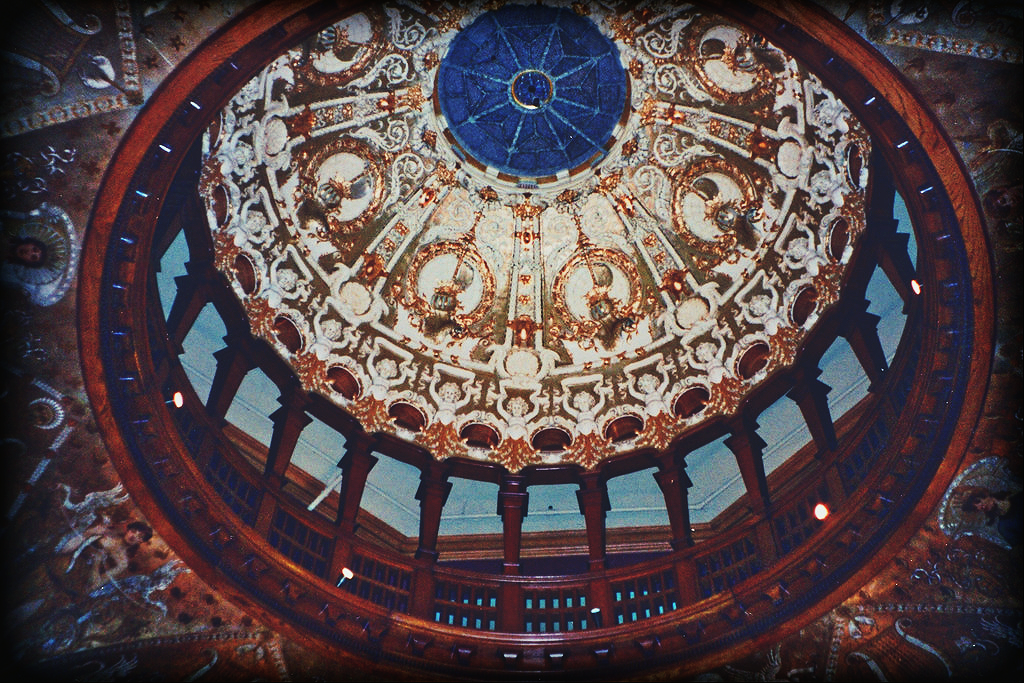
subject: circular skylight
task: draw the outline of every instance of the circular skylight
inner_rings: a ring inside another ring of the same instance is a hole
[[[622,115],[627,94],[626,75],[620,63],[618,49],[590,19],[563,7],[509,5],[485,13],[455,35],[438,71],[438,99],[444,116],[463,150],[487,166],[511,175],[536,178],[564,172],[605,154],[613,128]]]

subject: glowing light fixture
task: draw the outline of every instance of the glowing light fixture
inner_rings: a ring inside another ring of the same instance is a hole
[[[916,279],[912,279],[910,284],[912,289],[916,295],[920,295],[922,290],[921,286]]]
[[[826,505],[822,503],[818,503],[814,508],[813,513],[816,519],[822,521],[828,517],[830,513],[829,509]]]
[[[340,587],[347,580],[351,580],[354,576],[353,571],[347,567],[343,567],[336,586]]]

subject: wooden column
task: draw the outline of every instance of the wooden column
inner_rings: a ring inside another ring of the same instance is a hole
[[[356,519],[368,474],[378,460],[372,453],[376,441],[364,434],[358,434],[348,437],[345,446],[345,453],[338,464],[343,473],[336,524],[337,530],[331,562],[331,575],[340,585],[344,571],[351,564],[352,542],[357,528]],[[415,601],[415,585],[413,597]],[[420,616],[425,616],[425,611]]]
[[[434,606],[436,582],[434,572],[434,562],[428,559],[419,558],[412,568],[412,579],[410,595],[410,608],[409,613],[413,616],[432,621],[434,617]]]
[[[725,444],[735,455],[747,492],[749,504],[755,515],[762,516],[766,515],[770,501],[763,461],[763,449],[766,444],[756,432],[758,426],[755,420],[745,419],[741,416],[733,420],[731,436],[725,439]]]
[[[877,149],[873,151],[871,204],[868,208],[866,219],[868,228],[864,236],[868,247],[877,263],[905,303],[913,296],[910,283],[916,276],[916,269],[910,258],[908,247],[910,236],[906,233],[897,232],[900,222],[893,217],[893,209],[895,197],[895,185],[891,169],[888,164],[881,161],[881,153]]]
[[[843,313],[842,321],[838,332],[847,340],[867,375],[871,384],[868,390],[873,390],[888,367],[878,334],[877,327],[880,317],[867,311],[870,302],[863,300],[856,302],[851,302]]]
[[[433,618],[436,579],[434,569],[438,557],[437,544],[440,521],[444,506],[453,484],[447,480],[447,468],[437,461],[431,461],[421,472],[421,481],[415,496],[420,502],[419,540],[414,560],[411,593],[411,614],[429,620]]]
[[[611,508],[607,493],[607,486],[595,471],[581,476],[581,488],[576,492],[581,513],[585,518],[588,542],[588,566],[591,571],[605,569],[606,553],[606,512]]]
[[[195,262],[190,260],[186,264],[186,274],[175,278],[176,294],[167,318],[167,328],[171,343],[179,355],[183,352],[182,344],[202,310],[211,299],[212,295],[211,291],[212,265],[206,261]]]
[[[498,627],[500,631],[508,633],[523,633],[525,623],[523,590],[521,584],[509,582],[504,582],[499,586],[498,601]]]
[[[825,480],[831,497],[829,502],[834,507],[838,506],[846,500],[847,496],[842,480],[838,471],[838,463],[834,461],[829,463],[825,472]]]
[[[339,500],[339,509],[336,523],[341,534],[348,536],[353,535],[357,527],[356,518],[368,475],[378,460],[372,453],[375,441],[367,435],[351,436],[346,443],[346,452],[339,462],[343,475]]]
[[[679,592],[679,599],[681,606],[693,604],[699,600],[698,577],[697,569],[692,556],[678,557],[674,564],[674,568]]]
[[[264,492],[259,506],[254,524],[254,528],[261,538],[267,539],[273,520],[273,516],[276,511],[278,506],[277,497],[268,492]]]
[[[692,486],[692,482],[685,472],[685,463],[680,464],[674,454],[666,454],[658,461],[659,468],[654,476],[663,494],[672,532],[671,546],[675,550],[679,550],[693,546],[691,527],[688,508],[688,489]]]
[[[778,556],[778,548],[773,531],[771,517],[759,520],[755,525],[754,532],[759,555],[763,564],[767,568],[774,564]]]
[[[801,368],[797,370],[794,387],[787,394],[799,407],[813,439],[818,448],[817,457],[824,460],[825,453],[833,453],[838,447],[836,434],[827,399],[831,387],[816,378],[823,372],[818,368]]]
[[[436,550],[440,521],[444,505],[453,485],[447,478],[447,469],[439,462],[432,460],[421,473],[421,481],[415,496],[420,502],[420,532],[418,546],[414,557],[428,559],[431,563],[436,562],[438,555]]]
[[[520,559],[522,528],[522,523],[528,511],[528,494],[524,477],[517,475],[505,475],[502,480],[498,496],[498,513],[503,519],[503,573],[509,575],[518,575],[520,571]]]
[[[203,253],[212,254],[212,239],[205,213],[205,207],[196,191],[199,183],[202,155],[202,141],[200,136],[188,151],[163,198],[164,206],[155,224],[153,243],[153,253],[158,260],[162,258],[179,233],[184,230],[190,254],[194,255]],[[196,235],[205,232],[205,238],[201,239]]]
[[[593,579],[589,583],[588,592],[591,612],[588,616],[588,630],[598,627],[592,609],[597,608],[601,616],[601,627],[615,626],[613,606],[614,602],[610,583],[606,574],[595,574]]]
[[[503,519],[503,573],[507,575],[520,575],[520,559],[522,528],[522,523],[528,511],[528,494],[524,477],[517,475],[505,475],[502,479],[498,496],[498,513]],[[524,627],[524,608],[523,589],[520,584],[512,582],[502,582],[499,592],[499,629],[505,632],[521,632]]]
[[[916,276],[916,270],[910,258],[908,247],[910,236],[905,233],[898,233],[893,230],[888,234],[876,235],[873,240],[874,252],[879,265],[905,304],[914,296],[910,283]],[[874,229],[872,226],[867,233]],[[896,221],[892,221],[894,228]]]
[[[217,366],[206,403],[207,411],[215,418],[224,419],[237,392],[247,373],[255,367],[254,363],[244,351],[239,348],[240,343],[229,336],[224,338],[227,346],[213,353]]]
[[[278,400],[282,407],[270,415],[274,427],[264,474],[276,487],[283,485],[286,471],[292,457],[298,439],[303,429],[313,420],[305,411],[309,404],[309,399],[305,391],[297,384],[286,386]]]

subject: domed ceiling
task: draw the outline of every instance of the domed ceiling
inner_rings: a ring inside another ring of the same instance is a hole
[[[384,5],[349,16],[276,58],[233,97],[206,134],[201,187],[219,268],[228,274],[256,333],[276,345],[307,389],[330,396],[370,431],[389,431],[426,447],[438,458],[458,456],[500,463],[513,472],[534,463],[575,463],[588,468],[623,450],[665,446],[689,426],[733,410],[769,374],[793,361],[801,341],[824,309],[837,300],[845,264],[863,227],[869,136],[843,103],[802,65],[763,39],[717,16],[667,4],[622,14],[599,7],[477,6],[430,16],[406,6]]]
[[[68,578],[61,501],[26,497],[27,531],[57,525],[45,542],[59,558],[21,584],[23,630],[69,623],[91,659],[97,604],[64,596],[155,595],[172,631],[134,627],[142,599],[104,602],[111,656],[125,653],[118,639],[200,633],[190,605],[228,601],[253,618],[356,677],[359,664],[396,679],[685,678],[770,647],[769,666],[740,669],[844,676],[860,652],[903,660],[907,613],[943,623],[941,642],[913,626],[918,641],[953,643],[993,612],[955,613],[969,589],[929,583],[934,576],[972,577],[973,549],[944,542],[960,530],[947,488],[980,481],[982,454],[1013,450],[985,419],[1003,393],[993,392],[993,281],[978,200],[952,141],[894,68],[842,24],[809,6],[723,8],[731,20],[660,5],[577,11],[578,6],[412,7],[261,4],[218,30],[165,79],[126,131],[102,179],[82,250],[77,319],[83,378],[109,473],[91,474],[87,449],[71,450],[49,482],[82,473],[73,498],[130,493],[132,506],[115,519],[145,518],[166,545],[107,575],[100,590]],[[377,512],[374,485],[410,509],[408,528]],[[573,515],[555,529],[525,522],[554,511],[549,494]],[[639,514],[640,480],[655,488],[658,521]],[[790,455],[769,432],[782,423],[805,445]],[[740,499],[712,490],[720,470],[734,472]],[[460,504],[458,488],[480,492],[486,516]],[[818,655],[809,660],[789,646],[798,631]],[[483,520],[477,530],[444,525],[471,516]],[[35,602],[40,583],[54,587],[45,609]],[[184,569],[172,588],[165,574],[180,560]],[[11,558],[31,569],[31,549]]]

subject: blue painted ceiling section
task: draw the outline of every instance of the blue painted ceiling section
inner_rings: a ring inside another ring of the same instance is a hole
[[[616,46],[590,20],[567,9],[538,6],[509,5],[484,14],[457,35],[439,68],[437,91],[442,112],[462,149],[484,164],[515,176],[538,177],[553,175],[575,167],[606,151],[605,146],[626,105],[626,76]]]

